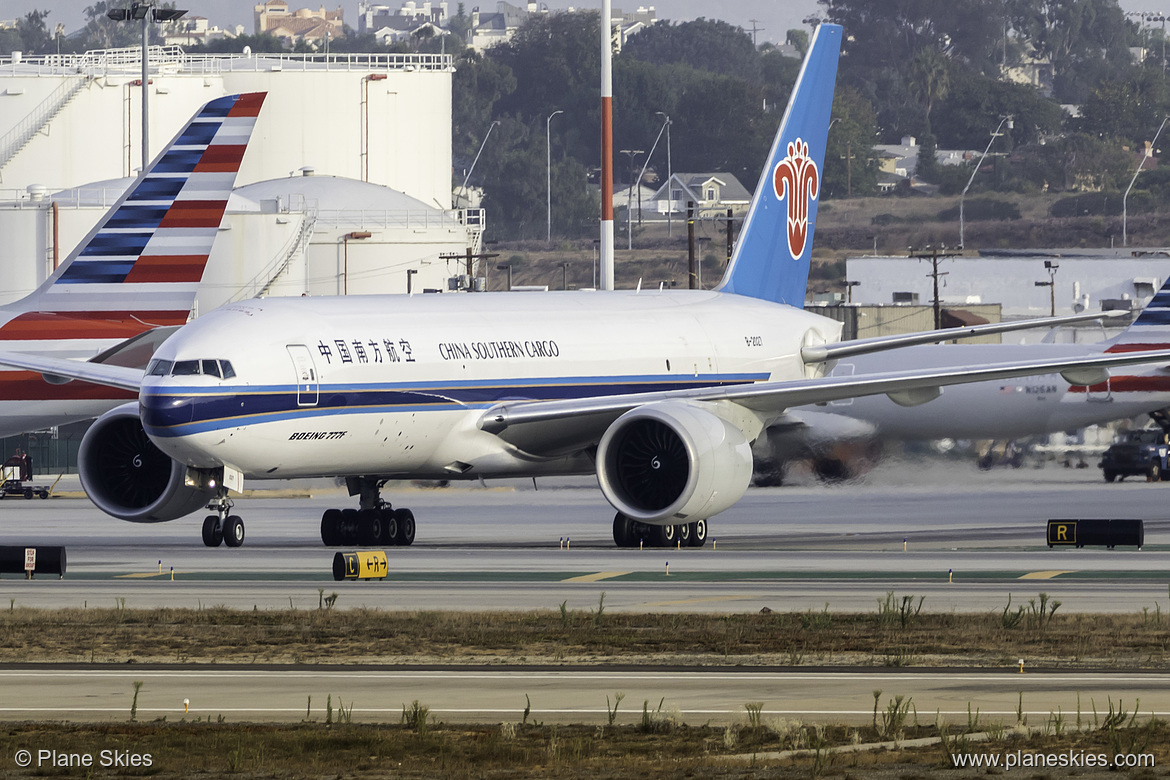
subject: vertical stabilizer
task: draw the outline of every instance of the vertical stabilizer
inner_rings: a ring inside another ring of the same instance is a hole
[[[56,340],[91,341],[80,353],[96,354],[101,342],[119,341],[160,325],[182,325],[187,319],[264,97],[264,92],[221,97],[206,104],[148,167],[48,279],[28,297],[3,307],[1,313],[9,316],[0,328],[0,341],[37,341],[39,349]]]
[[[838,60],[842,39],[842,28],[838,25],[820,24],[815,32],[751,203],[745,223],[726,273],[717,290],[802,307],[806,291],[821,184],[826,141],[830,122]]]

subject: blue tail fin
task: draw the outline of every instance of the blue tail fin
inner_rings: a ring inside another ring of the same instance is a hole
[[[817,27],[756,190],[727,272],[717,290],[802,307],[806,293],[826,142],[830,120],[842,31],[840,25],[822,24]]]

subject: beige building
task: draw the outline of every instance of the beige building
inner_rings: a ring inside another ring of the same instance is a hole
[[[291,45],[303,41],[315,43],[325,40],[327,36],[334,38],[344,37],[343,9],[339,6],[336,10],[330,11],[323,6],[316,11],[306,8],[291,11],[288,3],[283,0],[268,0],[268,2],[254,6],[255,34],[270,34]]]

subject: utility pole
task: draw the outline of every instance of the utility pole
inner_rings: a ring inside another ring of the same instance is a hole
[[[694,203],[689,201],[687,208],[688,252],[688,289],[698,289],[698,281],[696,265],[695,242]]]
[[[945,246],[937,248],[928,246],[922,250],[910,249],[909,256],[914,258],[931,260],[932,272],[926,275],[932,277],[933,283],[933,317],[935,330],[941,329],[941,303],[939,291],[939,277],[949,274],[938,270],[939,260],[959,256],[959,252],[947,252]]]

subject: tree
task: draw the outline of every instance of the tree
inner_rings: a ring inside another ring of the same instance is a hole
[[[678,23],[660,21],[630,39],[623,48],[623,55],[658,65],[685,64],[695,69],[726,75],[733,75],[751,82],[758,82],[760,77],[759,60],[750,36],[741,28],[722,21],[701,18],[694,21]]]
[[[43,10],[33,10],[17,21],[16,29],[20,37],[22,50],[29,54],[46,54],[55,50],[55,45],[46,25],[46,19],[51,11]]]
[[[789,29],[786,35],[786,43],[794,47],[802,58],[807,54],[810,40],[807,32],[801,29]]]
[[[932,136],[931,121],[931,112],[935,103],[945,98],[949,91],[950,85],[949,65],[946,57],[933,48],[923,48],[915,56],[910,65],[910,90],[923,106],[925,118],[925,136]]]
[[[878,161],[873,145],[876,119],[872,104],[851,87],[841,87],[836,92],[832,111],[833,121],[826,147],[822,190],[827,198],[846,197],[850,192],[854,196],[872,195],[876,192]]]

